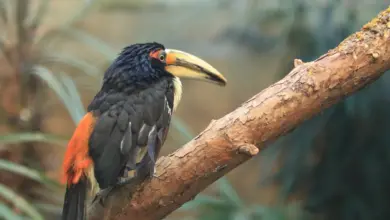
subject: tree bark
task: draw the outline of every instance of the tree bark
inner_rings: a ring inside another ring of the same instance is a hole
[[[311,117],[357,91],[380,77],[386,70],[390,69],[390,7],[366,25],[358,32],[345,39],[340,45],[314,61],[306,63],[296,60],[294,69],[283,79],[267,88],[244,103],[238,108],[222,118],[212,122],[204,131],[184,146],[168,156],[162,157],[157,162],[157,178],[148,179],[138,184],[129,184],[111,192],[106,200],[104,208],[97,202],[92,203],[88,210],[89,219],[108,219],[123,220],[127,219],[142,220],[148,220],[161,219],[194,197],[212,183],[239,165],[248,160],[264,148],[267,143],[288,132],[307,119]]]

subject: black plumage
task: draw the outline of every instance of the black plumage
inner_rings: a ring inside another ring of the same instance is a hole
[[[173,106],[174,92],[173,76],[165,71],[159,63],[150,60],[149,52],[165,48],[156,42],[151,44],[136,44],[125,48],[105,73],[101,89],[88,107],[88,111],[93,113],[97,120],[89,141],[89,153],[94,162],[94,173],[100,188],[105,188],[118,184],[118,178],[126,175],[127,171],[136,170],[136,176],[145,176],[152,175],[154,171],[154,163],[168,132]],[[147,153],[140,159],[138,153],[143,150]]]
[[[62,220],[84,220],[85,216],[85,199],[87,194],[87,190],[86,189],[87,183],[86,179],[81,179],[81,181],[76,184],[66,188],[65,197],[67,198],[64,202],[63,206],[63,210],[67,210],[68,211],[64,212],[63,211]]]
[[[73,135],[66,152],[63,167],[64,177],[68,182],[68,190],[64,198],[65,202],[63,212],[64,219],[77,219],[84,218],[85,191],[88,185],[92,194],[98,193],[95,198],[103,202],[108,192],[119,185],[141,180],[154,175],[155,163],[168,132],[172,114],[181,99],[182,92],[181,83],[178,77],[185,77],[213,82],[222,86],[226,85],[226,78],[209,64],[193,55],[174,49],[165,49],[163,45],[156,43],[132,44],[124,49],[105,72],[101,88],[88,107],[88,114],[83,118]],[[80,188],[74,189],[75,185]],[[74,175],[70,175],[73,171]]]

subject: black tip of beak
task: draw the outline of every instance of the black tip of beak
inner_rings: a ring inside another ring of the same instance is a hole
[[[212,74],[208,74],[207,77],[207,79],[216,84],[222,86],[226,86],[227,82],[226,80],[221,78],[217,76]]]

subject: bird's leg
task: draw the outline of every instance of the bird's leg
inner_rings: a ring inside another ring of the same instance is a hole
[[[154,173],[152,175],[153,178],[159,179],[157,180],[162,180],[159,176]]]
[[[150,167],[150,171],[151,177],[158,178],[159,178],[156,174],[155,168],[154,165],[151,165]]]
[[[117,185],[122,186],[120,185],[125,185],[131,182],[135,177],[135,165],[132,165],[128,163],[125,168],[124,171],[123,175],[118,179],[117,184]]]
[[[95,196],[93,200],[94,203],[97,199],[99,199],[99,203],[104,207],[105,205],[105,201],[107,198],[107,197],[111,191],[121,186],[131,184],[136,180],[134,173],[134,170],[130,170],[130,171],[126,168],[125,168],[123,176],[119,177],[116,184],[105,189],[99,191]],[[129,173],[131,173],[134,175],[129,175]]]
[[[108,188],[101,190],[96,194],[93,200],[94,203],[97,199],[99,199],[99,203],[103,206],[101,207],[105,207],[105,204],[107,197],[110,193],[113,190],[124,185],[132,184],[135,180],[135,178],[133,177],[129,177],[125,178],[121,178],[116,184],[116,185],[108,187]]]
[[[149,168],[150,176],[152,178],[158,178],[156,179],[161,180],[161,178],[156,174],[155,163],[156,162],[152,161],[148,164]]]
[[[134,179],[135,181],[135,176],[130,176],[132,177],[128,177],[122,178],[117,182],[117,186],[121,186],[129,184],[133,182]]]
[[[111,191],[116,186],[113,186],[109,187],[105,189],[103,189],[96,193],[96,194],[93,200],[92,201],[93,204],[96,200],[99,200],[99,202],[102,206],[103,208],[105,205],[105,201],[107,197]]]
[[[156,162],[155,145],[155,141],[152,141],[152,143],[148,144],[148,155],[150,159],[149,163],[148,164],[149,168],[150,176],[155,178],[160,179],[156,174],[155,166]],[[151,139],[154,140],[155,140],[155,138]]]

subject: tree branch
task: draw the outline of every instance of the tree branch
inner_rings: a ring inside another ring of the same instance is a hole
[[[355,92],[377,79],[390,67],[390,6],[359,31],[346,39],[337,47],[312,62],[304,63],[298,59],[295,63],[295,68],[284,78],[253,97],[234,111],[220,119],[212,122],[204,131],[187,144],[170,155],[160,158],[157,163],[157,177],[135,185],[127,185],[111,192],[104,209],[97,201],[91,205],[89,211],[89,219],[117,219],[129,219],[144,220],[161,219],[194,197],[209,185],[228,172],[249,159],[263,149],[267,143],[286,133],[307,119]]]

